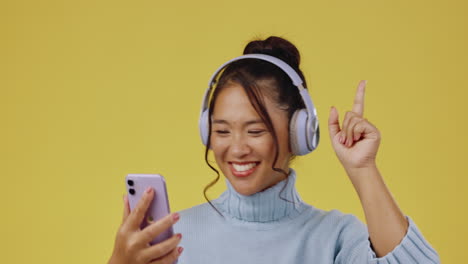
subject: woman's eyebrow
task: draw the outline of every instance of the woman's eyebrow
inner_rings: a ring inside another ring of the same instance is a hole
[[[212,120],[212,123],[215,124],[227,124],[229,123],[225,120],[219,119],[216,119]]]
[[[265,123],[260,119],[254,119],[256,120],[252,120],[245,122],[245,125],[249,125],[254,124]]]
[[[244,122],[244,124],[245,126],[253,124],[264,123],[261,119],[254,119],[256,120],[251,120]],[[230,123],[226,120],[222,119],[215,119],[211,122],[214,124],[228,124]]]

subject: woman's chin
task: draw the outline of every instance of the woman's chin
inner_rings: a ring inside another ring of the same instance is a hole
[[[237,193],[238,193],[245,196],[249,196],[254,194],[258,192],[260,190],[258,190],[252,186],[252,183],[246,182],[235,182],[236,179],[234,177],[234,181],[228,178],[229,181],[231,185]]]

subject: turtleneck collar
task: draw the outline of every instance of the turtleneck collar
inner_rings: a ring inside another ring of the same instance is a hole
[[[249,196],[239,194],[226,178],[227,190],[221,194],[219,198],[213,201],[219,209],[230,216],[237,219],[249,222],[267,222],[278,221],[286,217],[291,218],[301,212],[303,207],[303,202],[300,197],[295,188],[296,174],[294,170],[290,168],[290,173],[287,179],[285,179],[270,187],[262,191]],[[287,185],[282,192],[281,191],[284,185]]]

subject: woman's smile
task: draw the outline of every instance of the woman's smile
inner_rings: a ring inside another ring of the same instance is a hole
[[[256,169],[260,162],[244,162],[240,163],[236,162],[229,162],[229,164],[231,171],[234,176],[241,177],[246,177],[252,174]]]

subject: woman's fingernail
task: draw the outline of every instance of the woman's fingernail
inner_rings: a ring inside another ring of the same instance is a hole
[[[146,187],[148,188],[144,191],[149,194],[152,190],[152,188],[150,187]]]
[[[178,250],[179,256],[183,251],[183,247],[179,247]]]
[[[173,216],[173,220],[175,221],[179,220],[180,216],[178,213],[174,213]]]
[[[181,235],[180,233],[176,235],[180,240],[182,237],[182,233]]]

